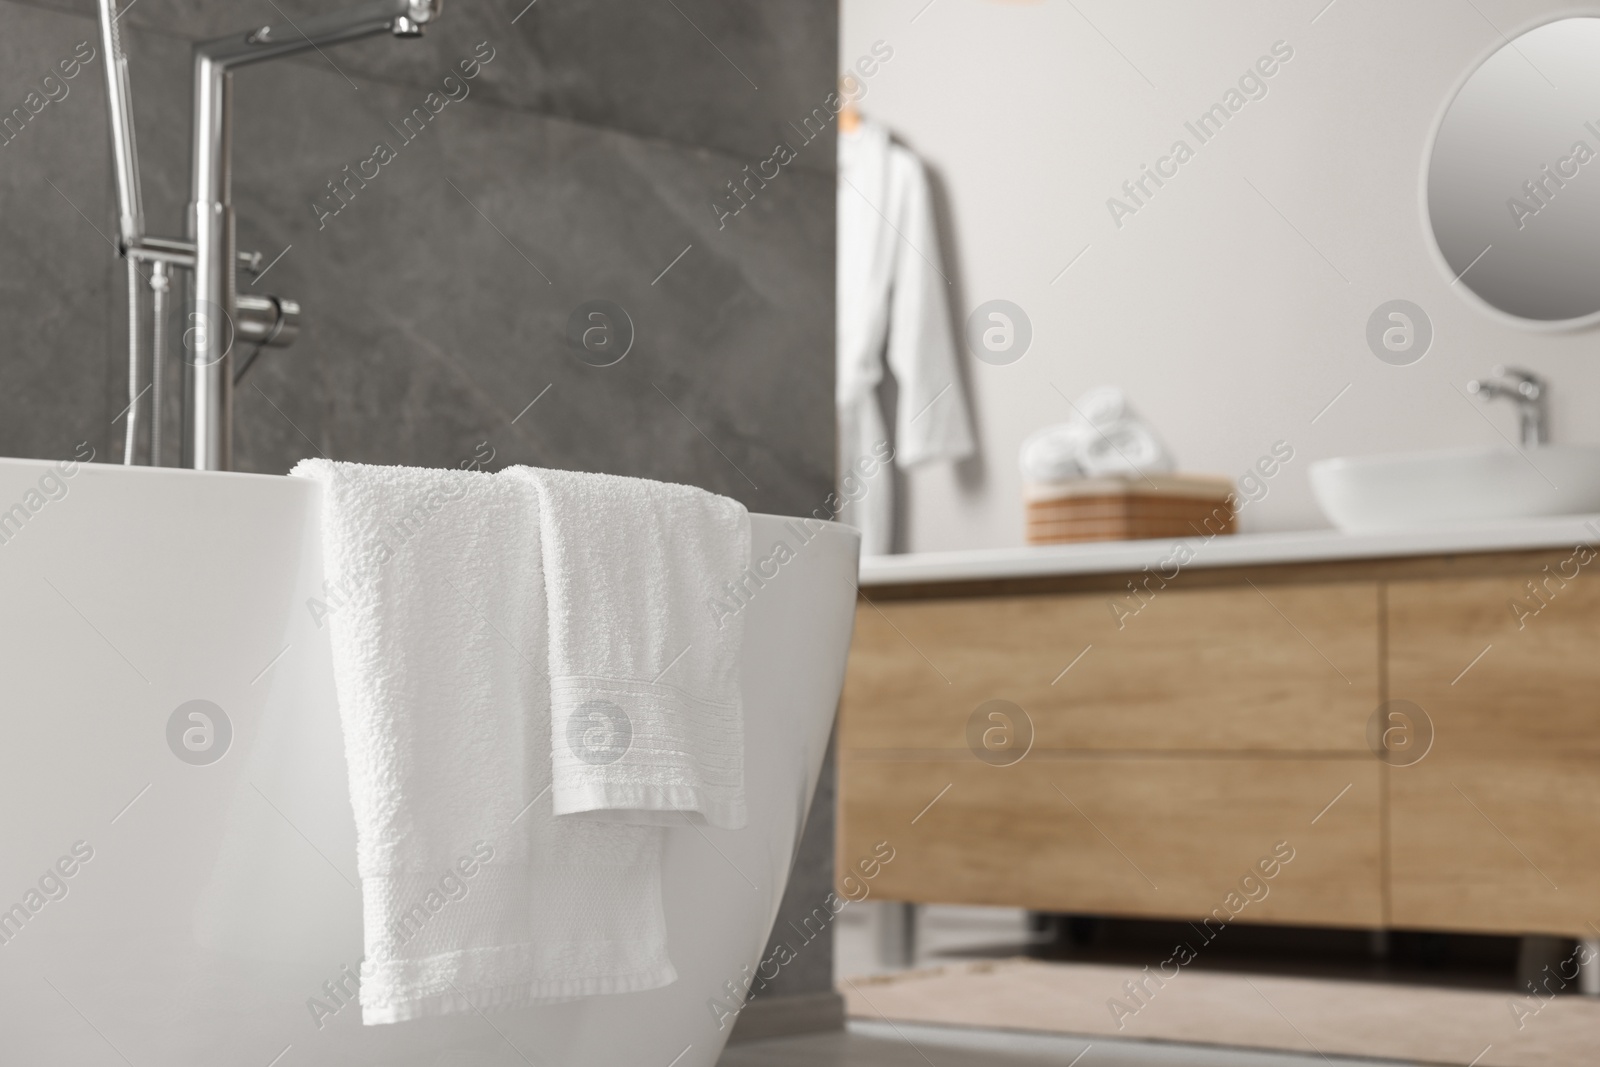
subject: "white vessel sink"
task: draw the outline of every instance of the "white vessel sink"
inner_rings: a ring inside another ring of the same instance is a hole
[[[1346,532],[1381,532],[1451,524],[1600,512],[1600,447],[1585,445],[1550,445],[1518,451],[1508,447],[1487,447],[1323,460],[1310,466],[1311,483],[1320,507],[1335,526]]]

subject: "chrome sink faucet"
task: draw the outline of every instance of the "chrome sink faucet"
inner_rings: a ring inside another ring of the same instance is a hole
[[[1472,380],[1467,385],[1468,392],[1491,399],[1508,399],[1517,405],[1519,415],[1521,443],[1524,448],[1532,448],[1544,445],[1549,441],[1547,397],[1549,388],[1547,380],[1529,371],[1505,366],[1497,366],[1492,370],[1493,377],[1486,380]]]

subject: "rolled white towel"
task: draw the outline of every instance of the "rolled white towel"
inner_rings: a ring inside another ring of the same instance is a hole
[[[1091,426],[1104,428],[1117,423],[1138,418],[1128,405],[1124,391],[1117,386],[1098,386],[1087,391],[1075,401],[1076,415],[1080,417],[1077,421],[1087,421]]]
[[[1082,436],[1079,427],[1071,422],[1049,426],[1035,432],[1025,439],[1020,449],[1019,462],[1024,479],[1031,483],[1045,483],[1067,481],[1081,477],[1084,473],[1077,460]]]
[[[1082,477],[1167,472],[1175,469],[1173,459],[1152,428],[1129,406],[1123,390],[1114,386],[1101,386],[1088,390],[1075,401],[1073,415],[1067,422],[1042,428],[1024,440],[1018,460],[1026,481],[1036,484],[1066,481]]]
[[[1089,477],[1117,475],[1164,473],[1174,469],[1173,460],[1148,426],[1134,419],[1126,419],[1107,426],[1101,426],[1083,443],[1076,458],[1080,469]]]

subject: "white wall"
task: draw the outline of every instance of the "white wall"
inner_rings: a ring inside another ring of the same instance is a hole
[[[1319,15],[1328,0],[842,0],[841,60],[848,64],[881,37],[895,54],[869,82],[861,110],[889,126],[927,161],[945,191],[950,223],[944,238],[959,320],[985,299],[1011,299],[1030,315],[1035,335],[1027,356],[1006,367],[967,360],[983,456],[977,469],[922,468],[909,476],[907,547],[913,552],[1022,543],[1017,450],[1024,435],[1071,413],[1064,399],[1100,383],[1120,384],[1158,428],[1186,470],[1238,475],[1281,438],[1297,451],[1263,500],[1241,515],[1248,531],[1326,526],[1311,494],[1306,469],[1321,457],[1515,441],[1517,419],[1508,405],[1487,406],[1457,390],[1501,361],[1524,365],[1552,378],[1554,440],[1600,443],[1600,333],[1546,334],[1500,325],[1467,303],[1436,264],[1423,225],[1419,182],[1432,126],[1463,76],[1507,36],[1560,15],[1600,11],[1534,0],[1337,0]],[[1180,138],[1197,143],[1182,125],[1206,109],[1279,39],[1295,49],[1260,99],[1249,103],[1119,230],[1105,201]],[[1415,365],[1396,368],[1376,359],[1364,341],[1367,318],[1379,304],[1398,297],[1421,304],[1434,322],[1433,349]],[[1313,424],[1312,420],[1348,383],[1352,388]],[[1057,275],[1087,244],[1089,249],[1065,275]]]

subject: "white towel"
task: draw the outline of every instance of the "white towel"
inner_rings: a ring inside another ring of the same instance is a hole
[[[1077,424],[1070,422],[1048,426],[1036,431],[1025,438],[1019,451],[1019,466],[1026,480],[1034,484],[1047,484],[1067,481],[1082,477],[1083,473],[1078,457],[1082,444]]]
[[[358,840],[365,946],[360,995],[365,1024],[663,986],[676,978],[666,953],[660,879],[661,829],[557,818],[552,810],[547,623],[537,498],[525,479],[467,471],[409,469],[307,460],[292,473],[321,482],[326,602]]]
[[[1139,418],[1127,402],[1125,392],[1116,386],[1099,386],[1090,389],[1079,396],[1074,405],[1077,415],[1089,425],[1102,427],[1125,420]]]
[[[693,487],[622,477],[532,468],[511,468],[538,491],[550,625],[551,705],[555,812],[593,819],[671,825],[688,820],[736,830],[746,824],[743,766],[743,713],[738,677],[745,613],[708,611],[708,602],[725,599],[748,578],[750,542],[748,512],[738,502]]]
[[[1083,443],[1077,457],[1079,465],[1087,477],[1163,473],[1173,470],[1172,459],[1152,430],[1146,424],[1134,419],[1125,419],[1097,427],[1094,434]]]
[[[1087,390],[1075,403],[1073,415],[1067,422],[1038,430],[1023,441],[1018,463],[1027,481],[1038,485],[1080,478],[1170,472],[1174,467],[1173,459],[1152,428],[1130,407],[1122,390],[1110,385]]]

